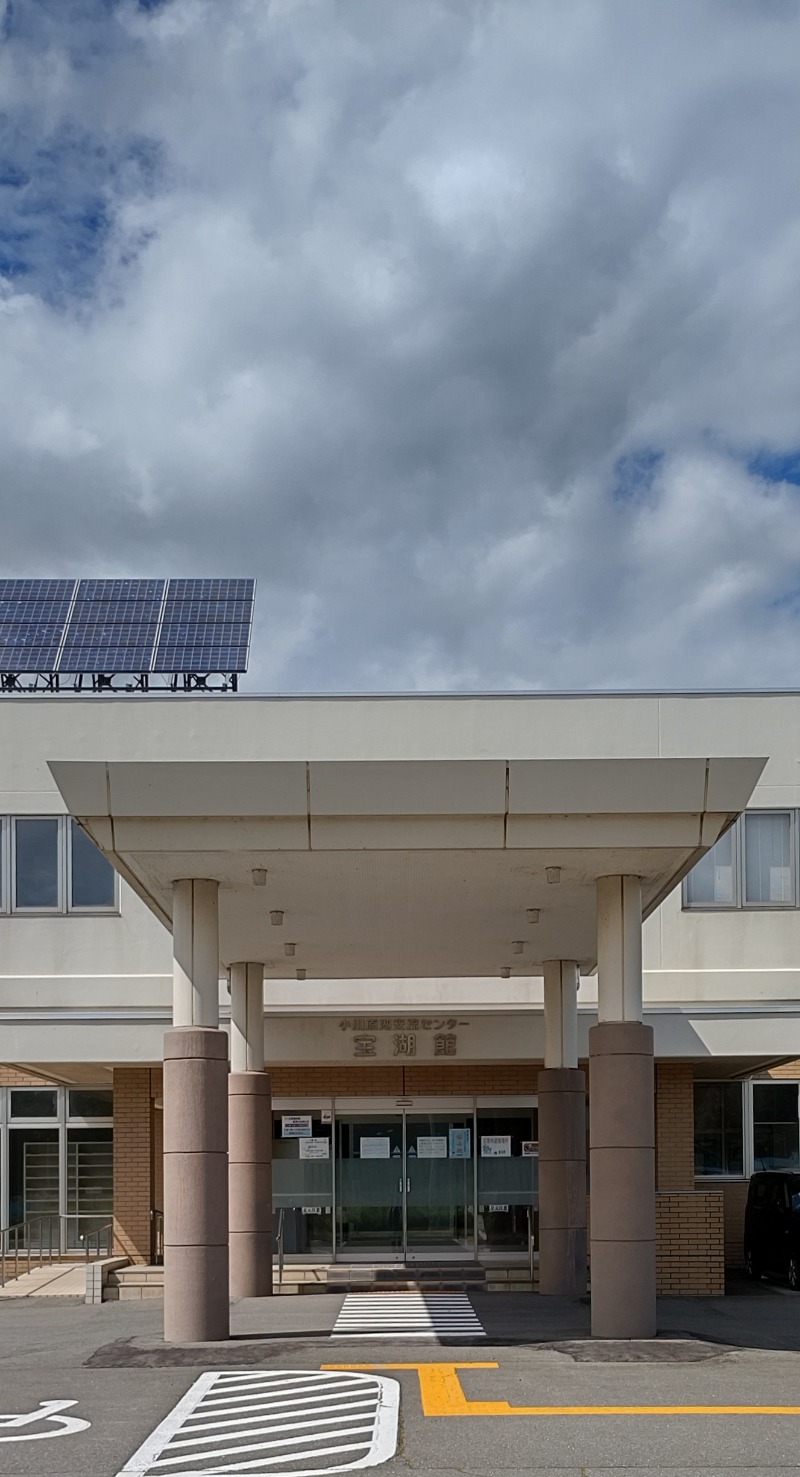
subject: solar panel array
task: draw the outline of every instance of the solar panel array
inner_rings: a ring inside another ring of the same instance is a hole
[[[247,669],[256,581],[248,579],[168,580],[0,580],[0,672],[120,673],[243,672]]]

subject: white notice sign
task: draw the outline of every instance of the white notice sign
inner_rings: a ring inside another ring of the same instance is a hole
[[[448,1152],[447,1136],[417,1136],[417,1155],[420,1159],[425,1158],[448,1158]]]
[[[481,1157],[511,1157],[511,1135],[481,1135]]]
[[[327,1160],[330,1156],[330,1140],[325,1137],[312,1137],[300,1139],[299,1144],[299,1159],[304,1160]]]
[[[312,1134],[312,1114],[295,1114],[293,1115],[282,1115],[282,1138],[310,1138]]]
[[[360,1158],[365,1159],[390,1159],[390,1140],[388,1136],[363,1136],[360,1141]]]

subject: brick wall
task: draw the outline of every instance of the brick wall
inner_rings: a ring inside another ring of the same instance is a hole
[[[116,1254],[129,1256],[133,1262],[149,1262],[151,1250],[151,1226],[150,1211],[153,1206],[154,1154],[154,1110],[150,1068],[116,1068],[113,1075],[114,1107],[114,1249]]]
[[[690,1063],[669,1063],[656,1064],[656,1185],[659,1190],[692,1190],[694,1186],[694,1130],[693,1069]]]
[[[795,1060],[790,1062],[785,1063],[780,1066],[771,1068],[766,1075],[770,1078],[795,1080],[800,1078],[800,1060]]]
[[[679,1295],[712,1296],[724,1294],[724,1211],[722,1190],[702,1190],[694,1191],[663,1191],[656,1194],[657,1291],[663,1295]]]
[[[56,1085],[48,1078],[24,1072],[14,1066],[6,1065],[0,1065],[0,1086],[31,1086]]]
[[[536,1093],[538,1069],[532,1066],[495,1064],[471,1065],[455,1063],[404,1065],[366,1063],[358,1066],[298,1067],[266,1066],[272,1077],[274,1096],[383,1096]]]
[[[748,1181],[742,1180],[726,1182],[720,1187],[723,1195],[724,1207],[725,1265],[730,1268],[743,1268],[744,1264],[743,1246],[744,1224],[744,1214],[748,1191]]]

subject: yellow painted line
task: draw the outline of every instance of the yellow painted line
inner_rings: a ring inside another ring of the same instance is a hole
[[[476,1416],[621,1416],[710,1415],[787,1415],[800,1416],[800,1405],[571,1405],[513,1406],[506,1401],[472,1401],[467,1398],[461,1385],[458,1371],[462,1369],[497,1369],[498,1362],[450,1363],[412,1363],[324,1364],[322,1369],[367,1370],[415,1370],[418,1376],[423,1413],[427,1417]]]

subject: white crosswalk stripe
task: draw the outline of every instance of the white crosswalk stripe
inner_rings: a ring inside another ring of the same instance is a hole
[[[393,1379],[348,1371],[275,1371],[212,1372],[201,1375],[188,1392],[122,1469],[118,1477],[244,1477],[315,1477],[378,1465],[395,1455],[399,1407],[399,1385]]]
[[[406,1292],[402,1293],[348,1293],[332,1331],[332,1337],[368,1339],[428,1338],[460,1341],[485,1337],[485,1332],[467,1295],[459,1293],[428,1294]]]

